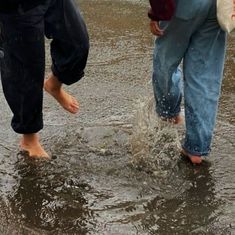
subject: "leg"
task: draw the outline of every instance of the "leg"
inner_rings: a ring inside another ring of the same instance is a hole
[[[181,88],[182,88],[181,79],[181,71],[178,67],[181,61],[188,46],[190,34],[185,34],[185,30],[189,24],[187,21],[183,21],[177,18],[175,18],[168,23],[162,22],[161,27],[165,28],[165,32],[164,35],[156,39],[155,44],[153,63],[153,75],[152,79],[155,99],[156,103],[156,111],[160,117],[166,120],[173,120],[179,118],[180,109],[180,105],[182,97]]]
[[[89,47],[89,41],[86,27],[77,7],[72,0],[55,0],[53,5],[49,9],[45,18],[45,29],[47,37],[52,38],[51,49],[51,53],[53,65],[52,66],[52,73],[45,82],[44,85],[45,90],[51,94],[60,104],[63,108],[72,113],[76,113],[78,110],[78,103],[75,98],[71,96],[62,88],[62,84],[70,85],[81,79],[84,75],[84,69],[86,65]]]
[[[225,44],[226,35],[220,28],[216,19],[216,7],[214,0],[210,10],[208,19],[199,27],[192,37],[190,45],[186,53],[184,60],[185,88],[184,95],[185,93],[185,107],[186,129],[186,134],[185,141],[182,148],[191,156],[197,156],[208,155],[210,148],[216,118],[218,102],[220,92],[223,69],[224,64]]]
[[[185,92],[186,129],[186,136],[183,153],[187,155],[193,163],[197,164],[201,163],[201,155],[205,155],[208,153],[211,140],[212,129],[213,129],[218,98],[224,57],[225,34],[220,29],[216,20],[216,10],[215,1],[196,0],[189,3],[185,0],[179,0],[178,3],[175,17],[167,24],[165,35],[157,40],[158,46],[156,44],[154,65],[156,66],[154,70],[155,95],[157,102],[157,112],[162,116],[170,117],[177,114],[179,110],[179,102],[180,92],[176,82],[177,78],[174,72],[180,60],[184,57]],[[199,91],[201,82],[205,84],[204,77],[208,80],[207,85],[204,89]],[[206,97],[206,103],[202,102],[200,94]],[[210,66],[214,69],[214,73],[207,68]],[[201,81],[195,79],[201,75]],[[196,90],[191,88],[197,86]],[[208,82],[213,80],[214,83]],[[210,117],[207,116],[212,112]],[[209,125],[207,128],[205,124]],[[193,73],[194,80],[192,78]]]
[[[161,27],[164,28],[164,35],[160,37],[156,40],[155,47],[153,65],[153,81],[154,93],[156,101],[156,111],[161,117],[168,118],[173,118],[178,116],[180,112],[180,106],[182,94],[181,93],[181,83],[180,79],[181,75],[179,69],[177,68],[184,57],[190,43],[191,37],[207,16],[210,6],[210,0],[195,0],[191,1],[183,0],[178,0],[175,15],[170,22],[162,22]]]
[[[5,56],[1,64],[2,70],[2,84],[5,97],[13,113],[12,126],[15,132],[23,135],[20,145],[24,150],[28,151],[30,156],[39,156],[48,157],[47,153],[44,151],[39,142],[39,138],[37,134],[43,127],[42,112],[43,87],[45,55],[44,48],[43,16],[38,14],[34,9],[26,13],[18,13],[0,16],[3,26],[4,39],[3,40],[3,47]]]

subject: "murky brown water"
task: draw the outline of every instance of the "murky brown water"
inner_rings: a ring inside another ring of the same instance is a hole
[[[33,161],[17,154],[18,137],[9,127],[11,115],[1,92],[0,97],[1,120],[0,118],[0,234],[8,235],[19,234],[95,234],[99,235],[166,234],[235,234],[235,115],[234,106],[235,100],[234,37],[230,37],[219,114],[212,152],[208,162],[198,169],[179,158],[177,147],[183,131],[172,129],[156,121],[153,116],[151,101],[152,90],[150,81],[151,73],[153,39],[149,32],[146,11],[147,6],[139,1],[99,0],[81,0],[80,4],[90,32],[91,48],[86,76],[80,83],[68,89],[81,100],[81,113],[76,116],[65,114],[52,98],[45,95],[44,109],[45,127],[41,134],[44,147],[53,154],[53,160],[49,162]]]

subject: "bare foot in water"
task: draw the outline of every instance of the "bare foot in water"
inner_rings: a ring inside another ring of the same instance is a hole
[[[172,118],[167,118],[161,117],[161,118],[163,121],[171,123],[176,125],[180,125],[184,123],[184,118],[180,115],[177,116]]]
[[[49,75],[48,79],[45,80],[44,85],[44,89],[57,100],[57,101],[63,108],[71,113],[75,114],[78,112],[79,108],[79,104],[77,100],[72,96],[67,93],[62,87],[62,83],[52,74],[50,75]]]
[[[36,134],[24,134],[20,142],[20,147],[22,151],[26,151],[28,153],[29,157],[39,158],[43,158],[50,159],[49,155],[46,152],[41,145],[39,141],[39,137],[38,134],[34,133]]]
[[[188,157],[188,158],[191,162],[192,163],[196,165],[200,165],[202,162],[202,157],[201,156],[193,155],[188,154],[183,148],[181,151],[181,154],[186,157]]]

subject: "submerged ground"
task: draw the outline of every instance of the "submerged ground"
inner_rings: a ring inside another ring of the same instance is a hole
[[[1,126],[0,139],[0,234],[8,235],[19,234],[95,234],[100,235],[165,234],[235,234],[235,121],[234,102],[235,104],[234,37],[229,37],[228,51],[226,59],[225,75],[219,112],[212,152],[208,161],[201,167],[193,167],[186,161],[182,160],[178,152],[178,147],[184,131],[183,127],[177,129],[164,125],[155,118],[153,112],[151,81],[151,73],[153,38],[150,34],[146,14],[147,7],[138,1],[100,0],[81,0],[79,4],[87,23],[91,40],[91,49],[85,79],[67,89],[80,100],[81,108],[79,115],[72,116],[64,112],[53,99],[45,94],[44,105],[44,114],[45,126],[41,134],[43,144],[53,157],[53,161],[45,162],[31,160],[24,156],[18,154],[17,146],[19,138],[9,127],[11,114],[6,104],[2,93],[0,93]],[[51,64],[48,58],[47,67]]]

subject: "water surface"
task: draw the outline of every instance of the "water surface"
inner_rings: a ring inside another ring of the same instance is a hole
[[[81,0],[79,4],[87,23],[91,40],[91,49],[85,78],[79,83],[68,88],[71,93],[80,99],[81,107],[80,114],[72,116],[64,112],[51,97],[45,94],[44,101],[44,113],[45,127],[41,134],[43,145],[53,156],[53,160],[48,162],[31,160],[19,154],[17,147],[19,138],[9,127],[11,115],[1,92],[0,97],[1,120],[0,118],[0,234],[8,235],[19,234],[100,234],[115,235],[152,234],[235,234],[235,188],[234,184],[235,172],[235,120],[234,105],[235,101],[234,64],[234,36],[229,37],[224,80],[216,129],[212,152],[208,161],[201,167],[193,167],[186,161],[182,160],[178,152],[178,147],[184,131],[183,127],[177,129],[164,125],[156,119],[153,111],[151,77],[153,38],[150,34],[146,14],[147,5],[139,1]],[[47,67],[49,69],[50,61],[48,56]]]

